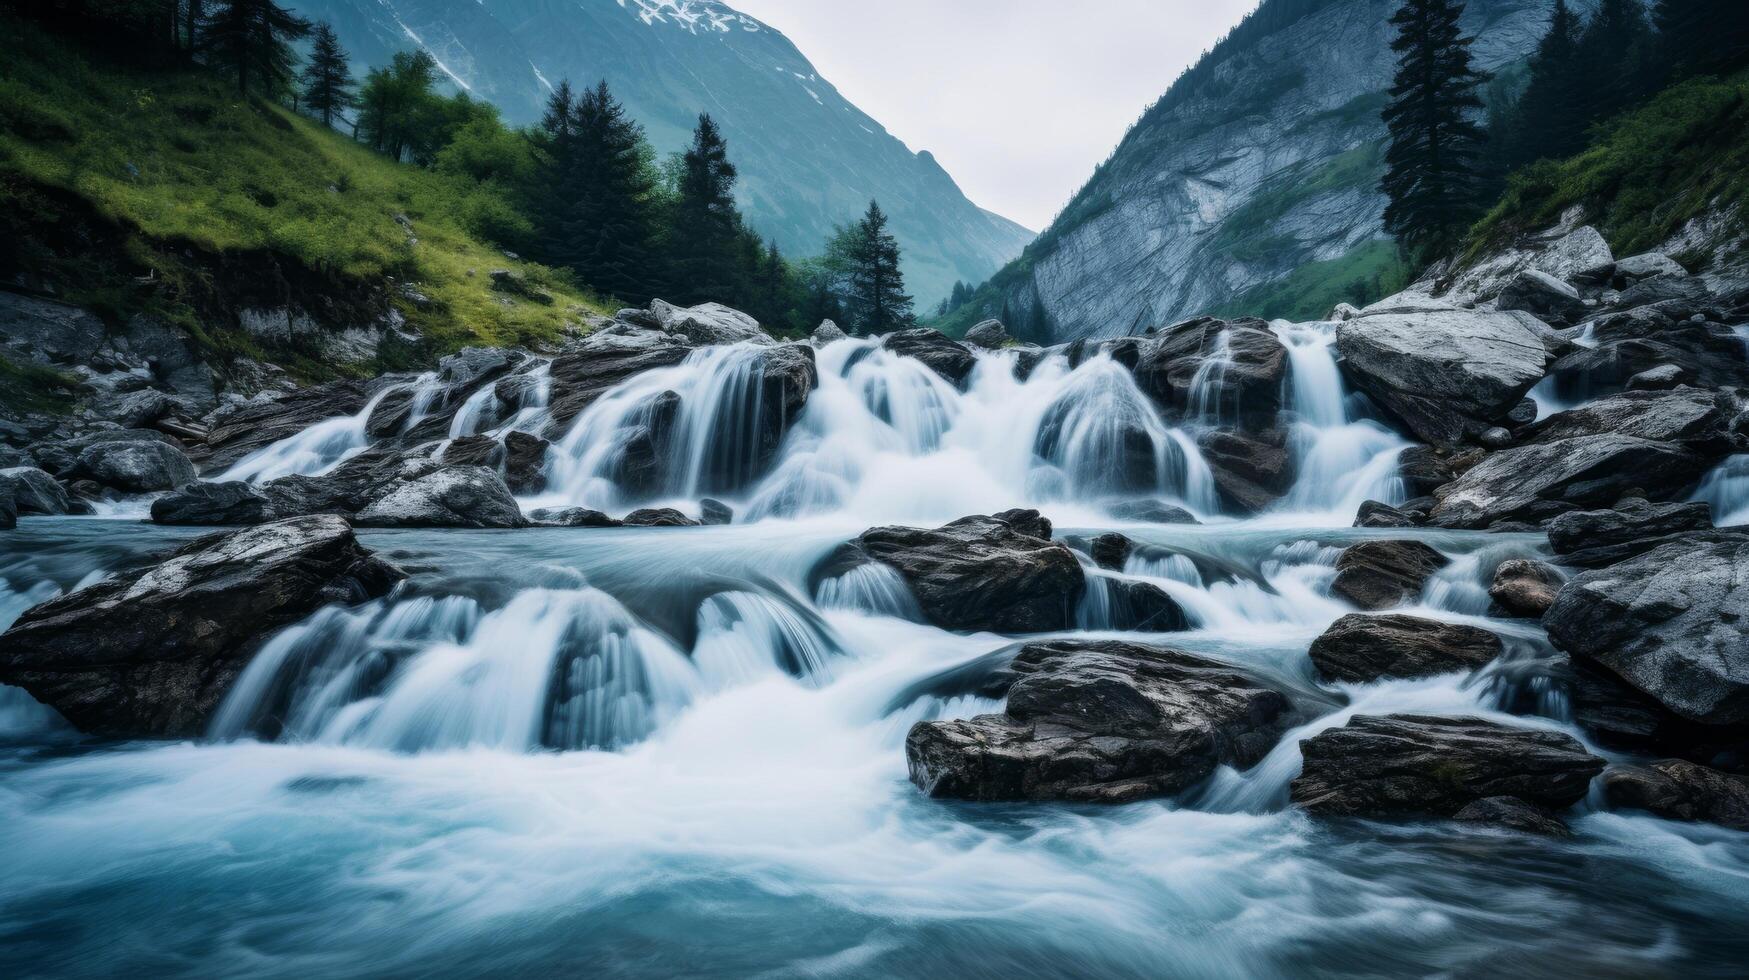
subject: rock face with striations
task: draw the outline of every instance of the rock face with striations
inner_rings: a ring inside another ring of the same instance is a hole
[[[905,579],[929,622],[945,629],[1023,633],[1065,629],[1074,625],[1074,611],[1086,588],[1084,573],[1073,552],[1064,544],[1050,540],[1051,524],[1035,511],[1010,511],[995,515],[966,517],[934,530],[900,527],[878,527],[865,532],[829,563],[852,565],[858,559],[879,561],[896,569]]]
[[[1600,568],[1628,559],[1665,544],[1713,528],[1710,505],[1703,502],[1651,503],[1642,499],[1629,499],[1613,509],[1568,512],[1549,520],[1547,528],[1551,548],[1563,564],[1585,568]]]
[[[373,501],[357,514],[356,521],[360,526],[393,527],[516,528],[526,524],[518,505],[501,478],[495,471],[480,466],[450,466],[401,483]]]
[[[1503,647],[1498,636],[1482,628],[1410,616],[1350,614],[1340,618],[1312,643],[1308,655],[1321,676],[1329,680],[1366,683],[1388,678],[1411,679],[1472,670],[1488,664],[1501,654]]]
[[[907,736],[906,753],[912,781],[932,796],[976,800],[1070,800],[1113,803],[1179,792],[1208,777],[1220,763],[1246,767],[1261,759],[1295,718],[1286,695],[1223,664],[1177,650],[1112,641],[1057,641],[1026,646],[1014,659],[1012,669],[1018,676],[1008,691],[1005,712],[966,720],[919,722]]]
[[[1631,765],[1611,767],[1604,775],[1602,783],[1605,798],[1613,808],[1645,810],[1666,819],[1711,822],[1734,830],[1749,831],[1749,778],[1725,773],[1683,760],[1663,760],[1643,766]]]
[[[1604,760],[1591,755],[1573,737],[1549,730],[1516,728],[1474,718],[1395,715],[1354,717],[1343,727],[1329,729],[1302,742],[1303,770],[1291,785],[1292,801],[1312,812],[1330,816],[1455,815],[1476,801],[1508,795],[1552,811],[1568,807],[1586,795],[1591,779],[1605,767]]]
[[[104,581],[29,609],[0,639],[0,682],[21,686],[85,732],[122,737],[153,736],[198,736],[233,681],[265,638],[328,603],[355,603],[385,594],[402,575],[359,545],[344,518],[324,516],[289,520],[195,541],[157,565],[133,577]]]
[[[963,388],[976,363],[976,358],[968,348],[933,328],[916,328],[892,333],[883,340],[882,346],[885,350],[920,361],[955,386]]]
[[[1419,595],[1429,577],[1451,561],[1431,546],[1412,540],[1377,540],[1360,542],[1344,550],[1336,561],[1337,575],[1331,585],[1331,593],[1367,610],[1381,610],[1401,604]]]
[[[1166,410],[1169,417],[1229,425],[1244,424],[1247,429],[1269,428],[1280,409],[1287,368],[1287,351],[1265,321],[1253,318],[1227,321],[1211,317],[1199,317],[1164,329],[1159,335],[1142,343],[1134,370],[1138,386]],[[1201,392],[1192,391],[1200,377],[1203,383]]]
[[[1603,434],[1566,438],[1495,452],[1438,491],[1439,502],[1430,514],[1431,524],[1455,528],[1485,528],[1505,521],[1540,522],[1569,511],[1609,506],[1633,489],[1660,499],[1685,493],[1709,467],[1709,459],[1680,443],[1655,441],[1625,435]]]

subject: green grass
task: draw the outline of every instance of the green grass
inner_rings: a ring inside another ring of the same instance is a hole
[[[471,343],[525,343],[555,336],[584,309],[608,307],[548,269],[508,259],[482,232],[527,225],[495,188],[397,163],[278,106],[239,98],[233,87],[201,69],[151,70],[109,64],[20,20],[0,16],[0,28],[10,39],[0,60],[0,206],[14,213],[67,194],[128,233],[128,259],[163,276],[170,294],[149,300],[170,306],[199,292],[202,263],[179,262],[191,251],[205,257],[266,256],[299,267],[307,280],[331,283],[340,291],[372,288],[388,277],[415,284],[431,303],[394,302],[433,354]],[[489,269],[516,268],[555,295],[552,305],[507,298],[490,290]],[[146,301],[124,286],[94,298],[121,314]],[[218,349],[247,344],[208,336]],[[411,219],[413,245],[396,215]],[[177,322],[198,330],[197,317],[183,316]],[[103,284],[84,283],[86,292],[102,291]]]
[[[32,365],[17,365],[0,356],[0,408],[9,413],[39,413],[64,414],[72,407],[74,395],[78,388],[76,380],[52,370]]]
[[[1335,259],[1304,264],[1280,279],[1260,284],[1237,295],[1213,311],[1213,315],[1225,317],[1250,316],[1306,321],[1324,317],[1337,303],[1347,302],[1359,307],[1402,289],[1411,278],[1411,269],[1402,259],[1394,243],[1382,240],[1372,240]]]
[[[1554,224],[1569,207],[1582,206],[1618,255],[1629,255],[1655,247],[1679,230],[1685,222],[1714,207],[1737,208],[1740,222],[1749,203],[1749,71],[1726,77],[1693,79],[1660,92],[1643,106],[1601,125],[1587,150],[1566,160],[1539,162],[1514,175],[1499,203],[1473,228],[1465,258],[1472,258],[1507,244],[1516,236]]]

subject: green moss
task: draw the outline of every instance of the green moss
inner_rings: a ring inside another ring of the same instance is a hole
[[[1652,248],[1678,231],[1684,223],[1714,206],[1739,209],[1739,221],[1749,200],[1749,71],[1726,77],[1693,79],[1664,90],[1642,107],[1599,126],[1587,151],[1563,161],[1541,161],[1514,175],[1500,202],[1473,228],[1466,256],[1471,259],[1508,243],[1516,236],[1554,224],[1569,207],[1581,206],[1619,255],[1631,254]]]
[[[1258,285],[1239,294],[1212,312],[1222,317],[1255,316],[1303,321],[1321,318],[1340,302],[1361,306],[1402,289],[1409,281],[1412,270],[1403,261],[1395,245],[1388,241],[1374,239],[1335,259],[1305,264],[1282,278]]]
[[[479,233],[482,227],[526,231],[526,223],[498,188],[397,163],[276,105],[240,99],[230,87],[203,70],[150,70],[101,62],[29,24],[0,15],[0,30],[14,38],[0,64],[0,207],[14,209],[33,187],[71,195],[135,238],[128,246],[169,288],[156,290],[155,301],[174,308],[180,277],[198,275],[197,264],[176,259],[190,251],[209,256],[265,254],[303,267],[312,279],[371,286],[389,277],[416,284],[432,302],[401,310],[434,352],[474,343],[498,344],[552,338],[575,317],[574,307],[605,311],[608,305],[543,267],[510,259]],[[551,304],[508,298],[490,290],[489,269],[516,268],[555,295]],[[110,316],[136,311],[143,300],[119,278],[114,286],[86,283],[79,299]],[[210,327],[203,333],[217,350],[232,344]],[[185,324],[174,309],[153,310]]]
[[[52,370],[28,364],[18,365],[0,356],[0,406],[7,414],[28,413],[64,414],[71,409],[78,384],[75,379]]]

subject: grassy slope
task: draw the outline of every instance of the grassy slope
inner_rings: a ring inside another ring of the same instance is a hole
[[[129,251],[170,283],[155,299],[174,320],[178,275],[199,274],[175,268],[177,255],[267,252],[337,284],[376,284],[387,276],[415,284],[431,303],[395,302],[434,353],[473,343],[531,342],[556,335],[581,307],[600,309],[603,305],[543,267],[514,261],[467,229],[518,220],[496,192],[461,179],[399,165],[280,107],[238,99],[234,89],[201,70],[153,71],[103,63],[29,25],[0,15],[0,35],[8,36],[0,62],[0,206],[15,214],[42,206],[36,188],[70,193],[135,237]],[[506,298],[490,290],[487,270],[514,267],[555,295],[552,305]],[[395,216],[409,217],[418,243],[412,246]],[[248,352],[247,339],[230,337],[231,349]],[[200,332],[185,308],[179,322]]]
[[[1749,74],[1748,70],[1725,78],[1692,79],[1657,94],[1643,107],[1601,125],[1587,151],[1563,161],[1542,161],[1515,175],[1500,202],[1474,227],[1466,256],[1472,258],[1510,242],[1515,236],[1554,224],[1568,207],[1581,204],[1618,255],[1630,255],[1655,247],[1709,207],[1738,208],[1738,221],[1745,221],[1749,203]]]

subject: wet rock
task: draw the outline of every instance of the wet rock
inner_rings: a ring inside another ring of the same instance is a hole
[[[1613,277],[1618,288],[1625,288],[1638,281],[1662,275],[1674,278],[1688,277],[1687,269],[1668,256],[1659,252],[1648,252],[1620,259],[1615,262],[1613,269]]]
[[[1534,269],[1528,269],[1521,272],[1501,290],[1497,300],[1498,309],[1525,311],[1549,323],[1566,325],[1584,317],[1588,310],[1577,289],[1556,277]]]
[[[246,482],[233,481],[220,483],[192,482],[152,502],[151,519],[157,524],[195,526],[233,526],[261,524],[277,519],[269,496]]]
[[[1321,676],[1328,680],[1365,684],[1384,679],[1414,679],[1477,669],[1495,660],[1504,650],[1500,638],[1486,629],[1411,616],[1350,614],[1341,617],[1312,643],[1308,655]]]
[[[503,466],[506,484],[514,494],[535,494],[545,490],[547,481],[545,468],[550,443],[546,440],[528,433],[513,431],[502,436],[504,451]]]
[[[1159,524],[1197,524],[1201,523],[1191,512],[1179,506],[1156,500],[1132,500],[1113,504],[1107,507],[1107,512],[1116,519]]]
[[[1558,570],[1545,563],[1527,559],[1508,559],[1497,567],[1489,589],[1490,598],[1510,616],[1525,618],[1540,618],[1552,604],[1565,579]]]
[[[513,528],[526,523],[514,498],[498,473],[482,466],[449,466],[400,483],[357,513],[356,521],[360,526],[389,527]]]
[[[912,781],[931,796],[975,800],[1070,800],[1114,803],[1179,792],[1203,780],[1221,763],[1245,768],[1263,757],[1294,718],[1287,696],[1223,664],[1177,650],[1111,641],[1057,641],[1026,646],[1013,660],[1016,679],[1009,689],[1005,712],[964,720],[917,723],[906,738],[906,754]]]
[[[659,329],[697,345],[718,345],[748,342],[763,344],[775,343],[762,330],[754,317],[719,303],[707,303],[683,309],[658,299],[651,302],[649,311],[659,323]]]
[[[705,525],[730,525],[733,520],[733,510],[728,504],[713,498],[702,498],[699,502],[701,517],[701,523]]]
[[[1449,559],[1433,548],[1414,540],[1377,540],[1360,542],[1345,549],[1336,562],[1338,573],[1331,586],[1331,592],[1363,609],[1376,610],[1389,608],[1419,596],[1428,578],[1449,563]]]
[[[1154,339],[1141,344],[1134,372],[1138,386],[1176,419],[1199,419],[1209,424],[1237,425],[1255,431],[1272,426],[1280,409],[1287,364],[1286,349],[1264,321],[1256,319],[1227,321],[1209,317],[1201,317],[1168,327]],[[1200,370],[1213,359],[1219,361],[1223,348],[1230,363],[1201,373],[1209,388],[1207,405],[1196,405],[1193,389]]]
[[[1711,291],[1701,279],[1688,276],[1685,271],[1682,275],[1658,275],[1642,280],[1623,290],[1615,305],[1622,308],[1677,302],[1693,307],[1708,303],[1713,297]]]
[[[1073,553],[1062,543],[1049,540],[1050,524],[1035,511],[1012,511],[988,517],[968,516],[935,530],[884,526],[864,532],[851,545],[864,556],[894,567],[905,579],[929,622],[943,629],[1022,633],[1067,629],[1074,625],[1074,611],[1086,588],[1084,574]]]
[[[359,545],[344,518],[325,516],[288,520],[195,541],[145,572],[107,580],[31,608],[0,640],[0,682],[21,686],[83,731],[116,737],[199,736],[231,684],[266,638],[329,603],[356,603],[385,594],[403,575]]]
[[[0,486],[11,498],[18,514],[50,516],[65,515],[74,511],[74,504],[58,481],[44,470],[33,467],[14,467],[0,470]]]
[[[639,332],[630,334],[596,333],[554,359],[551,368],[550,423],[543,435],[550,439],[560,439],[569,429],[576,416],[609,391],[633,377],[646,371],[679,364],[693,349],[683,341],[657,332]]]
[[[1228,430],[1207,431],[1197,441],[1225,507],[1230,510],[1250,514],[1262,511],[1282,497],[1294,485],[1295,469],[1285,430],[1276,429],[1254,435]]]
[[[209,418],[210,426],[200,467],[207,473],[224,471],[254,452],[282,439],[296,434],[321,421],[359,414],[383,381],[371,382],[348,379],[292,391],[274,398],[248,402],[221,409]]]
[[[502,348],[466,347],[441,359],[438,366],[438,379],[458,394],[466,394],[486,383],[503,376],[526,361],[527,355],[521,352]]]
[[[1179,604],[1158,587],[1150,583],[1113,578],[1105,580],[1106,600],[1109,604],[1109,629],[1130,632],[1177,632],[1187,628],[1188,620]]]
[[[1375,817],[1413,815],[1453,816],[1474,802],[1508,795],[1550,810],[1565,809],[1585,796],[1591,779],[1605,768],[1605,761],[1587,753],[1576,739],[1554,731],[1510,727],[1476,718],[1394,715],[1353,717],[1345,726],[1329,729],[1300,743],[1304,766],[1290,788],[1293,802],[1319,815]]]
[[[824,319],[815,329],[810,336],[816,344],[825,344],[844,339],[848,336],[835,322],[829,319]]]
[[[1454,479],[1456,474],[1450,460],[1429,446],[1412,446],[1405,449],[1399,454],[1398,463],[1399,477],[1404,481],[1408,494],[1418,497],[1429,494]]]
[[[1359,506],[1353,526],[1368,528],[1401,528],[1417,526],[1417,520],[1409,513],[1376,500],[1366,500]]]
[[[1671,543],[1609,567],[1580,574],[1563,587],[1542,623],[1558,647],[1602,666],[1683,719],[1706,725],[1749,725],[1749,634],[1742,626],[1749,618],[1749,533],[1713,541]]]
[[[127,493],[141,493],[172,489],[197,480],[195,466],[180,449],[158,441],[99,442],[82,450],[73,469],[73,475]]]
[[[149,388],[127,393],[114,402],[104,406],[100,413],[125,428],[139,428],[148,426],[182,410],[182,403],[164,392]]]
[[[621,520],[625,526],[669,527],[684,527],[699,526],[701,522],[691,519],[675,508],[646,508],[632,511]]]
[[[1625,386],[1627,391],[1661,391],[1673,389],[1681,385],[1692,383],[1695,379],[1693,371],[1680,365],[1672,364],[1662,364],[1637,373],[1628,379]]]
[[[976,363],[976,358],[966,347],[933,328],[917,328],[892,333],[883,340],[882,347],[893,353],[917,359],[955,386],[963,388]]]
[[[1454,814],[1455,821],[1493,826],[1525,833],[1553,837],[1569,837],[1570,831],[1565,822],[1542,808],[1512,796],[1487,797],[1467,805]]]
[[[1503,427],[1496,426],[1483,430],[1477,437],[1477,442],[1484,447],[1491,449],[1499,449],[1509,447],[1514,441],[1511,431]]]
[[[1612,808],[1642,810],[1670,820],[1713,823],[1734,830],[1749,831],[1749,778],[1725,773],[1684,760],[1664,760],[1645,765],[1618,765],[1610,767],[1602,777],[1604,797]]]
[[[1337,327],[1337,348],[1344,360],[1344,370],[1355,385],[1403,421],[1421,440],[1440,445],[1456,444],[1469,434],[1499,423],[1543,375],[1550,356],[1540,324],[1527,314],[1459,309],[1431,304],[1421,308],[1400,307],[1369,311]]]
[[[1133,548],[1133,543],[1126,536],[1113,532],[1098,535],[1090,541],[1089,553],[1097,566],[1114,571],[1122,571]]]
[[[1668,391],[1631,391],[1599,399],[1549,417],[1531,427],[1531,439],[1539,443],[1574,437],[1613,434],[1681,444],[1715,459],[1731,452],[1737,443],[1730,426],[1739,409],[1735,399],[1728,393],[1691,388]]]
[[[978,323],[967,330],[964,336],[965,342],[969,345],[990,350],[1000,349],[1008,343],[1011,338],[1002,322],[996,319],[988,319]]]
[[[1431,523],[1442,527],[1483,528],[1509,521],[1539,523],[1564,512],[1608,505],[1634,489],[1662,499],[1682,494],[1703,475],[1712,460],[1683,444],[1649,440],[1614,433],[1557,439],[1495,452],[1439,490],[1440,501],[1431,514]]]
[[[1609,339],[1614,330],[1597,329],[1598,346],[1565,354],[1548,369],[1557,396],[1571,402],[1620,390],[1632,378],[1649,370],[1675,365],[1691,379],[1689,383],[1708,388],[1740,387],[1749,385],[1749,363],[1744,359],[1742,341],[1729,329],[1715,324],[1673,323],[1666,317],[1657,317],[1653,327],[1638,325],[1615,329],[1631,329],[1637,333],[1617,339]],[[1649,328],[1653,333],[1641,336],[1637,331]]]
[[[1646,552],[1696,531],[1710,530],[1713,526],[1710,506],[1703,502],[1677,502],[1651,503],[1641,498],[1622,501],[1615,509],[1575,511],[1557,516],[1548,522],[1547,529],[1551,548],[1563,564],[1583,568],[1601,568]]]
[[[18,515],[13,486],[9,484],[0,483],[0,530],[11,530],[16,528]]]
[[[599,511],[578,507],[567,508],[544,508],[531,511],[528,516],[534,523],[544,526],[597,528],[624,526],[621,521],[614,519]]]

